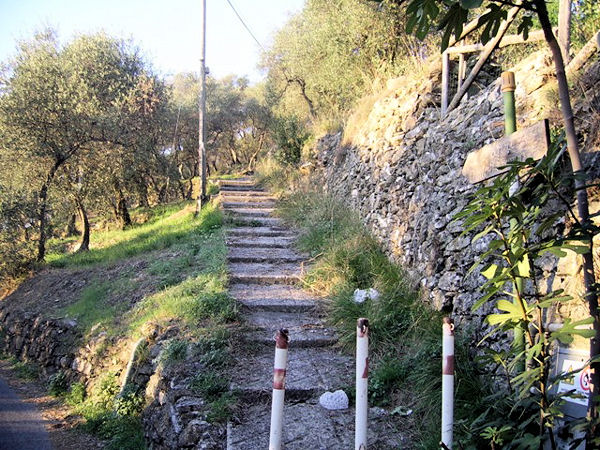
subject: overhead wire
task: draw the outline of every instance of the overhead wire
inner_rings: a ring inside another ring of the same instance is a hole
[[[226,0],[226,1],[242,24],[257,44],[262,50],[262,51],[266,53],[266,50],[246,23],[236,9],[230,0]]]

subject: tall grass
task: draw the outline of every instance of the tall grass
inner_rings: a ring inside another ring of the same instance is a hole
[[[356,213],[334,198],[317,191],[305,191],[289,195],[282,200],[278,214],[299,229],[298,247],[314,256],[316,261],[305,277],[307,287],[327,296],[329,300],[326,307],[328,321],[338,329],[341,344],[350,354],[354,351],[356,319],[367,316],[370,324],[370,367],[369,394],[371,403],[388,407],[392,410],[398,406],[408,407],[414,411],[411,417],[404,419],[417,448],[438,448],[441,405],[441,313],[431,309],[423,302],[406,272],[388,259],[379,244],[365,228]],[[482,411],[486,388],[477,375],[477,367],[468,346],[468,336],[458,333],[457,338],[457,390],[457,420],[471,420]],[[353,298],[354,289],[375,288],[381,295],[357,304]]]

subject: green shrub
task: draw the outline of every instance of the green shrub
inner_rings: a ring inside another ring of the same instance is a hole
[[[48,382],[48,393],[53,396],[57,397],[62,396],[67,392],[69,385],[68,380],[66,375],[63,371],[59,371],[49,377]]]
[[[117,414],[121,416],[134,416],[138,414],[142,411],[145,402],[144,397],[137,389],[134,385],[128,384],[123,390],[123,392],[114,399],[114,409]]]
[[[220,398],[223,393],[228,392],[229,386],[229,379],[221,373],[210,371],[212,372],[203,372],[196,375],[192,380],[190,384],[190,389],[191,389],[204,397],[208,401],[212,402]]]
[[[85,384],[81,382],[78,382],[71,385],[69,392],[65,395],[65,402],[69,405],[75,407],[83,403],[86,397],[86,391]]]
[[[160,361],[163,365],[167,366],[175,363],[183,361],[186,359],[188,350],[188,343],[185,341],[174,339],[168,341],[162,350],[160,357]]]

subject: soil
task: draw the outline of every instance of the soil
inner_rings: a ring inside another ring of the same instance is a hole
[[[10,367],[10,363],[6,360],[0,360],[0,376],[15,392],[23,402],[34,405],[41,414],[45,422],[45,426],[54,449],[59,450],[76,450],[102,448],[106,446],[106,442],[85,432],[78,426],[83,422],[82,418],[72,414],[69,408],[58,399],[48,395],[45,385],[40,381],[29,381],[18,377]]]

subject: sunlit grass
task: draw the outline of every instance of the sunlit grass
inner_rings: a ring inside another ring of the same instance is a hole
[[[54,267],[77,267],[94,264],[108,263],[132,257],[150,251],[164,249],[186,240],[193,234],[200,235],[220,226],[222,219],[217,206],[210,204],[203,209],[196,219],[193,215],[193,206],[189,204],[183,209],[178,204],[170,208],[165,208],[159,213],[154,214],[146,223],[124,230],[101,231],[92,233],[89,252],[65,254],[66,253],[52,253],[48,255],[47,260],[48,264]]]

